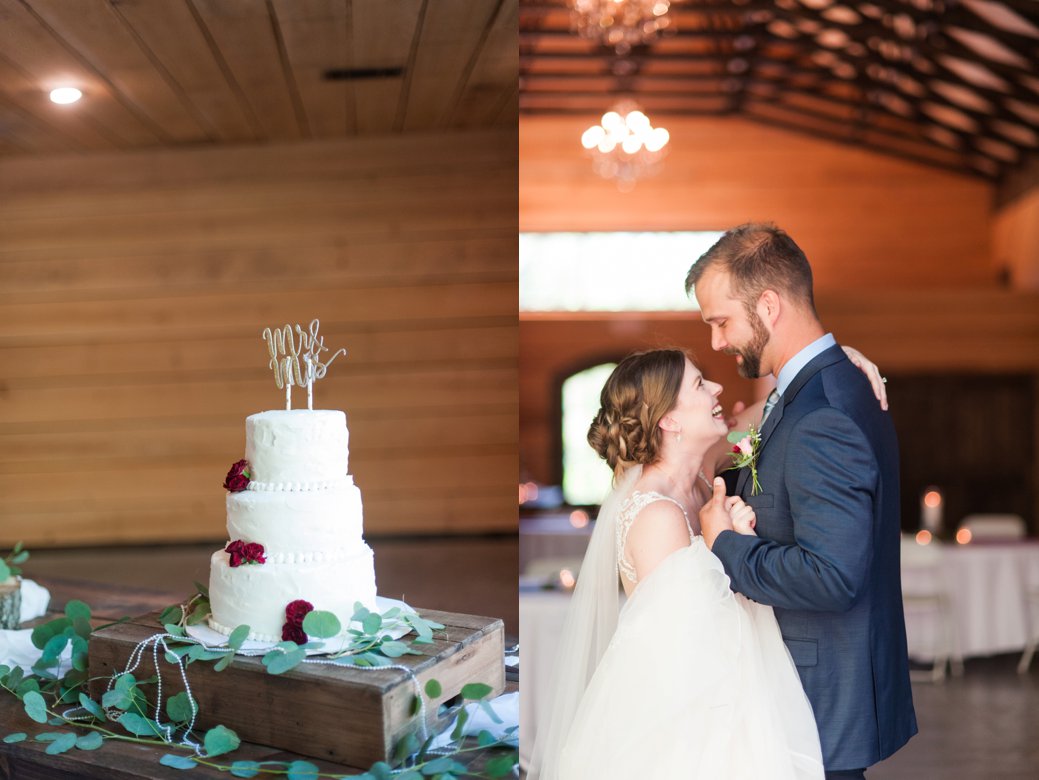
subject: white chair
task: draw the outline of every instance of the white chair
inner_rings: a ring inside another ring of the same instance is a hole
[[[964,517],[960,527],[970,531],[972,540],[977,541],[983,540],[990,541],[1023,539],[1026,535],[1026,526],[1024,520],[1021,516],[1012,514],[974,514]]]
[[[933,621],[936,627],[934,634],[935,640],[932,648],[934,663],[926,678],[933,682],[944,682],[947,666],[957,676],[963,673],[963,663],[956,650],[956,636],[948,588],[940,565],[942,552],[940,544],[936,542],[925,545],[918,544],[912,535],[903,535],[901,546],[901,572],[904,608],[907,618],[926,617]]]

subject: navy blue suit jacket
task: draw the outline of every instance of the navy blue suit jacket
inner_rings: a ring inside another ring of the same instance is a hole
[[[829,771],[868,767],[897,751],[917,730],[910,685],[900,577],[900,530],[898,445],[891,418],[879,406],[865,377],[835,345],[814,358],[794,379],[764,423],[757,465],[761,492],[752,497],[749,469],[740,470],[735,491],[755,509],[757,538],[726,531],[719,535],[712,549],[730,576],[733,589],[760,603],[771,605],[813,708],[820,733],[824,764]]]

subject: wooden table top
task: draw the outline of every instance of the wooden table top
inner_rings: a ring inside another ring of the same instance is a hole
[[[32,736],[52,728],[31,720],[24,712],[21,701],[4,691],[0,691],[0,739],[11,733],[24,732],[30,735],[30,739],[13,744],[0,743],[0,780],[70,779],[111,780],[193,778],[230,778],[229,773],[198,765],[186,777],[182,770],[162,766],[158,761],[164,753],[175,751],[162,747],[136,744],[117,740],[107,740],[100,749],[89,751],[75,749],[53,756],[45,753],[48,743],[34,742]],[[59,613],[70,599],[79,599],[90,605],[95,618],[107,622],[152,611],[186,600],[187,595],[137,589],[129,592],[107,584],[70,580],[49,579],[41,582],[52,594],[51,609]],[[336,764],[267,747],[243,742],[232,754],[218,757],[213,761],[229,764],[236,760],[253,761],[288,761],[303,759],[319,767],[323,772],[348,775],[368,769]],[[473,759],[463,761],[475,769],[483,765],[490,756],[475,754]],[[509,682],[506,690],[511,693],[517,689],[517,683]]]

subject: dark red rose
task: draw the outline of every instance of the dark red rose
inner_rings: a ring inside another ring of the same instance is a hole
[[[247,461],[243,459],[233,464],[225,479],[224,488],[233,492],[239,492],[247,489],[250,480],[249,465]]]
[[[732,451],[734,453],[741,453],[741,450],[739,446],[734,445]]]
[[[266,563],[265,553],[265,549],[262,544],[256,543],[246,543],[240,540],[235,540],[228,544],[225,550],[230,556],[230,566],[237,567],[243,564],[261,564]]]
[[[301,625],[304,618],[308,613],[314,610],[314,606],[310,603],[304,600],[296,600],[287,605],[286,610],[287,623],[291,623]]]
[[[230,567],[236,567],[242,564],[245,560],[244,551],[244,543],[239,540],[229,543],[225,550],[230,556]]]
[[[290,623],[286,623],[283,627],[282,636],[282,641],[292,641],[299,645],[306,643],[308,637],[300,625]]]
[[[265,553],[265,549],[262,544],[256,543],[246,543],[243,548],[243,554],[246,562],[251,563],[262,564],[266,562]]]

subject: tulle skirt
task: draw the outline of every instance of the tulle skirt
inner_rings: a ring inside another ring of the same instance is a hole
[[[698,537],[690,547],[674,552],[643,580],[623,607],[616,632],[581,701],[561,755],[559,777],[569,780],[696,778],[707,780],[812,780],[824,777],[818,734],[812,711],[770,607],[761,606],[732,591],[720,562]]]

